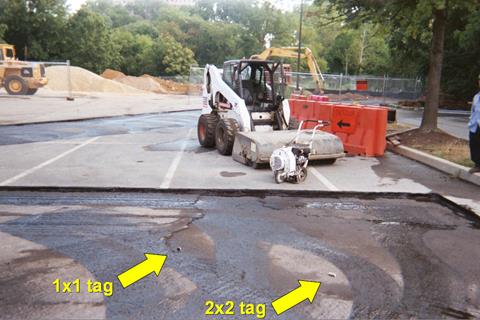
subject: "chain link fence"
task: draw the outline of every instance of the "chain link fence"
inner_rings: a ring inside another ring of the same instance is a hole
[[[420,79],[404,78],[391,78],[387,76],[380,77],[368,76],[347,76],[340,74],[323,74],[324,82],[324,92],[328,94],[341,95],[349,93],[365,96],[389,98],[401,100],[417,100],[422,96],[423,88],[423,84]],[[313,76],[309,73],[302,73],[290,72],[285,75],[292,80],[286,91],[287,98],[295,89],[298,75],[300,88],[313,92],[317,91],[316,85]],[[201,87],[203,83],[203,78],[204,68],[200,67],[191,67],[188,81],[192,88],[189,92],[190,95],[196,95],[201,94]]]

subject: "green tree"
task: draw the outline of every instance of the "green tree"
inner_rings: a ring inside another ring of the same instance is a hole
[[[113,31],[112,38],[119,55],[119,61],[118,65],[121,71],[125,73],[125,74],[138,76],[147,73],[155,74],[159,71],[153,70],[151,68],[151,62],[150,60],[152,56],[151,52],[153,49],[154,42],[152,38],[146,35],[142,35],[134,34],[121,28]],[[151,73],[152,71],[157,71],[153,73]]]
[[[71,60],[72,64],[80,66],[100,74],[105,68],[117,68],[120,58],[117,48],[112,40],[111,33],[107,26],[106,20],[100,15],[86,8],[82,8],[68,20],[66,38],[67,44],[64,54],[66,58]]]
[[[477,78],[480,71],[480,43],[478,40],[480,37],[480,10],[471,12],[463,11],[457,11],[449,14],[454,16],[450,16],[448,29],[456,31],[447,33],[446,38],[445,60],[442,81],[445,92],[458,98],[471,99],[478,91],[478,85]]]
[[[4,42],[6,40],[3,40],[4,35],[7,29],[7,26],[4,24],[0,24],[0,42]]]
[[[165,73],[168,75],[188,75],[190,70],[190,66],[197,64],[194,58],[194,53],[189,49],[184,47],[174,39],[169,36],[164,36],[163,41],[165,45],[165,54],[162,61],[165,67]]]
[[[108,23],[111,27],[115,28],[133,23],[140,20],[141,18],[133,14],[123,5],[113,1],[114,0],[89,0],[85,5],[85,7],[103,16],[107,19]]]
[[[4,32],[4,40],[16,46],[18,55],[21,59],[26,58],[36,60],[46,60],[54,58],[60,58],[60,53],[64,43],[63,31],[65,30],[66,16],[67,18],[65,0],[38,0],[34,1],[22,0],[0,0],[0,23],[9,27]]]
[[[437,129],[437,122],[442,70],[444,57],[445,37],[448,32],[447,28],[452,11],[463,10],[477,11],[480,4],[474,1],[454,0],[411,0],[403,1],[389,0],[381,1],[359,0],[330,0],[331,6],[348,20],[357,23],[367,21],[372,21],[387,25],[391,28],[392,32],[398,32],[403,33],[403,38],[407,37],[414,40],[418,39],[423,35],[431,38],[428,62],[426,104],[421,125],[422,130],[429,131]],[[321,0],[316,2],[325,2]]]
[[[331,70],[338,73],[342,72],[347,75],[350,74],[354,74],[358,71],[359,65],[359,49],[358,32],[350,30],[341,33],[336,37],[333,44],[327,52],[327,60],[329,64]]]

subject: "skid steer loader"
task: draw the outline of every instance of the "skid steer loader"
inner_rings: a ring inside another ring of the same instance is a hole
[[[216,147],[219,153],[223,155],[233,155],[234,160],[255,167],[263,163],[269,163],[272,152],[292,141],[296,136],[296,130],[289,130],[290,112],[288,100],[284,98],[285,77],[282,63],[264,60],[248,60],[244,59],[224,62],[223,72],[212,65],[206,65],[204,73],[203,98],[202,113],[198,120],[197,131],[199,143],[204,147],[211,148]],[[334,135],[322,131],[315,135],[309,159],[314,160],[322,159],[332,163],[338,158],[344,156],[343,144],[339,138]],[[296,139],[300,141],[310,139],[311,135],[307,132]]]
[[[48,80],[45,75],[45,67],[43,64],[34,62],[20,61],[16,58],[15,52],[15,48],[13,45],[5,44],[0,44],[0,88],[3,86],[10,95],[32,95],[36,93],[38,89],[42,87],[48,83]]]

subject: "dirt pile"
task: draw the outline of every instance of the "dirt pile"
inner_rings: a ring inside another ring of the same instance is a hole
[[[124,77],[127,76],[123,73],[122,72],[110,69],[106,69],[100,76],[107,79],[113,80],[120,77]]]
[[[141,90],[164,94],[169,93],[166,89],[151,77],[143,77],[125,76],[121,76],[113,79],[113,81],[119,82],[124,84]]]
[[[142,78],[148,78],[152,79],[158,83],[162,88],[166,89],[169,93],[188,94],[190,88],[188,84],[186,84],[169,80],[166,80],[159,77],[153,77],[147,74],[146,74],[141,77]]]
[[[131,86],[111,80],[107,79],[85,69],[71,66],[70,70],[72,91],[77,92],[105,92],[114,93],[137,94],[145,93],[145,92]],[[68,91],[68,72],[66,66],[54,66],[46,68],[46,75],[49,81],[46,88],[57,91]]]
[[[121,83],[138,89],[155,93],[166,94],[187,94],[193,90],[196,92],[201,92],[201,86],[192,86],[188,84],[178,82],[170,80],[163,79],[159,77],[155,77],[147,74],[139,77],[132,76],[128,76],[123,73],[122,72],[110,69],[106,69],[101,75],[101,77]]]

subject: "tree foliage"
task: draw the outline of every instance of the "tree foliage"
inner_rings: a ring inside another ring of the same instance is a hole
[[[66,8],[64,0],[38,0],[34,1],[18,0],[0,0],[0,23],[7,26],[4,35],[5,40],[17,46],[17,52],[20,58],[24,58],[26,53],[28,57],[42,60],[55,59],[62,55],[59,49],[63,47],[64,34],[66,19]]]
[[[437,113],[441,89],[448,92],[454,88],[450,76],[457,77],[453,74],[450,74],[452,65],[458,64],[456,58],[451,60],[453,51],[457,54],[460,50],[453,46],[455,42],[455,34],[461,33],[466,23],[463,17],[468,16],[480,10],[480,3],[476,1],[452,0],[408,0],[404,1],[390,0],[381,1],[361,0],[334,0],[328,1],[330,9],[337,12],[349,23],[354,26],[370,22],[380,24],[388,28],[390,35],[390,49],[395,52],[396,61],[392,63],[399,70],[405,70],[416,71],[427,78],[426,98],[426,105],[421,127],[426,130],[434,130],[437,126]],[[447,70],[448,74],[443,73],[443,84],[442,81],[442,72]],[[321,0],[317,3],[326,3]]]
[[[70,59],[72,64],[81,66],[98,73],[102,72],[105,68],[118,66],[119,60],[119,55],[111,36],[111,31],[107,28],[107,24],[104,18],[100,15],[86,8],[82,8],[69,19],[67,26],[66,47],[68,50],[64,56],[68,59]]]
[[[118,1],[114,0],[90,0],[77,12],[69,12],[65,0],[0,0],[0,38],[15,45],[21,59],[27,52],[27,58],[33,60],[70,60],[75,64],[100,73],[105,68],[117,68],[126,74],[139,75],[146,73],[154,75],[185,74],[191,64],[222,64],[225,60],[247,57],[260,53],[267,46],[297,46],[298,8],[291,12],[279,10],[268,1],[254,0],[199,0],[194,7],[174,7],[157,0]],[[475,78],[480,71],[480,41],[480,11],[478,1],[450,0],[385,0],[381,1],[363,0],[316,0],[313,5],[306,5],[303,23],[302,45],[311,48],[323,72],[400,76],[427,78],[432,47],[434,12],[443,8],[448,10],[446,24],[441,86],[442,92],[469,99],[477,90]],[[296,69],[296,58],[284,60]],[[303,61],[300,67],[303,72],[309,70]]]

